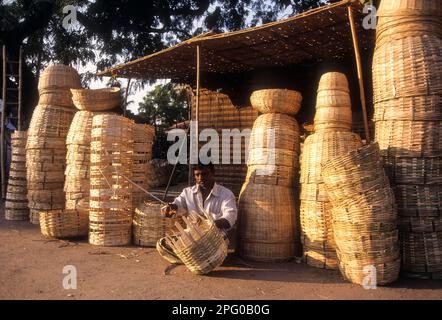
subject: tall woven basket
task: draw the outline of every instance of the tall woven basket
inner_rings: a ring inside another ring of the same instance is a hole
[[[102,114],[93,117],[91,139],[90,197],[89,202],[90,206],[89,215],[89,242],[94,245],[111,246],[126,245],[130,243],[131,239],[132,211],[132,186],[128,179],[132,179],[133,147],[133,121],[118,115]]]
[[[5,205],[5,220],[29,220],[29,214],[27,194],[26,165],[26,151],[27,131],[14,131],[11,136],[11,161]]]
[[[48,105],[38,105],[35,109],[32,116],[29,128],[26,149],[27,184],[28,194],[28,205],[30,209],[30,221],[35,224],[39,223],[38,211],[51,210],[62,210],[65,206],[64,200],[65,196],[63,191],[66,150],[66,139],[69,127],[76,111],[72,108],[70,108]]]

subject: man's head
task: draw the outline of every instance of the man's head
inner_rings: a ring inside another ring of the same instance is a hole
[[[205,189],[211,189],[213,186],[215,182],[215,169],[213,163],[206,164],[198,163],[198,164],[194,166],[194,175],[196,183],[202,188]]]

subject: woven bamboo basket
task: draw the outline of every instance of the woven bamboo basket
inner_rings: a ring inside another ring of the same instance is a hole
[[[383,157],[384,165],[390,180],[393,184],[404,185],[402,184],[421,185],[433,185],[442,184],[442,157]]]
[[[421,36],[414,36],[392,41],[385,45],[377,46],[374,54],[373,63],[373,89],[375,106],[378,102],[387,101],[392,99],[416,96],[437,95],[442,95],[442,54],[440,50],[442,43],[442,39],[437,37]]]
[[[71,123],[75,113],[75,110],[67,108],[55,106],[47,105],[38,105],[34,110],[29,127],[28,133],[28,137],[32,136],[43,137],[62,138],[66,139],[67,134]]]
[[[294,189],[275,185],[254,184],[246,181],[242,188],[239,199],[239,251],[240,255],[248,259],[258,261],[286,261],[293,258],[295,245],[295,228],[296,220],[294,196]]]
[[[297,121],[292,117],[284,114],[276,113],[268,113],[260,116],[255,120],[250,137],[249,146],[249,150],[257,148],[268,148],[285,149],[299,153],[299,145],[300,141],[299,127]]]
[[[166,242],[177,256],[192,273],[199,274],[208,274],[223,263],[227,256],[228,248],[228,242],[225,238],[224,234],[216,227],[212,220],[195,218],[197,216],[192,214],[187,217],[183,217],[185,228],[178,222],[174,223],[175,229],[167,233]]]
[[[38,88],[40,92],[47,89],[58,89],[62,88],[64,89],[77,88],[81,88],[81,82],[80,77],[77,71],[73,68],[69,66],[63,65],[51,65],[44,70],[41,74],[39,79]]]
[[[322,107],[316,109],[314,121],[314,128],[315,132],[322,131],[350,131],[352,126],[352,116],[351,109],[347,107]]]
[[[437,273],[442,272],[442,231],[437,232],[431,232],[411,233],[401,232],[400,237],[401,237],[402,261],[402,271],[413,273]]]
[[[442,16],[442,4],[438,1],[416,0],[391,0],[387,1],[381,1],[377,14],[382,17],[387,16],[420,16]]]
[[[283,166],[297,168],[299,167],[299,153],[285,149],[263,148],[255,148],[250,150],[247,162],[248,166],[257,165],[268,165],[273,164],[279,166]]]
[[[53,210],[51,211],[41,211],[39,217],[41,233],[46,237],[63,238],[71,238],[88,236],[88,226],[89,218],[87,212],[76,210]]]
[[[105,111],[113,109],[121,105],[121,92],[120,88],[116,87],[110,87],[112,88],[90,89],[71,89],[72,97],[75,107],[80,110],[95,111]]]
[[[407,157],[438,156],[442,156],[442,121],[379,121],[375,123],[375,139],[379,144],[384,156],[402,156]]]
[[[375,106],[373,118],[374,121],[393,121],[397,120],[410,121],[438,121],[442,120],[442,108],[439,107],[442,105],[442,96],[436,95],[430,96],[429,94],[424,96],[419,96],[399,98],[378,102]]]
[[[317,91],[319,93],[322,91],[326,90],[341,91],[348,93],[349,93],[349,86],[347,78],[345,74],[337,72],[330,72],[323,74],[320,79]]]
[[[40,210],[36,209],[29,209],[29,220],[31,224],[35,225],[39,225],[39,216]]]
[[[347,152],[355,150],[362,146],[362,141],[358,135],[350,132],[337,132],[330,131],[326,132],[317,132],[307,137],[303,145],[303,149],[301,157],[301,167],[300,182],[309,184],[312,183],[322,183],[323,181],[321,175],[321,166],[331,159],[338,156],[346,154]]]
[[[181,220],[178,218],[164,218],[161,214],[160,210],[163,205],[161,203],[153,201],[144,201],[139,207],[135,209],[135,213],[132,227],[133,233],[133,240],[136,245],[151,247],[155,247],[158,240],[166,236],[166,233],[170,233],[176,221],[177,222]]]
[[[362,284],[366,274],[365,267],[372,266],[376,267],[377,285],[384,285],[397,280],[400,266],[397,224],[397,212],[393,193],[389,186],[388,178],[384,173],[380,156],[379,146],[375,143],[330,160],[323,167],[322,175],[328,195],[333,207],[332,212],[333,227],[340,269],[343,276],[353,283]]]
[[[336,245],[334,239],[331,211],[331,206],[330,202],[301,201],[300,211],[301,231],[301,241],[303,245],[304,255],[307,264],[315,267],[331,269],[337,269]]]
[[[29,214],[27,197],[26,164],[26,149],[25,149],[27,137],[27,131],[14,131],[11,135],[11,155],[12,153],[10,168],[5,205],[5,219],[10,220],[21,221],[29,219]]]
[[[246,178],[249,181],[255,184],[277,185],[282,186],[289,187],[293,188],[297,179],[298,174],[296,169],[292,167],[285,166],[267,165],[253,165],[248,167]]]
[[[302,97],[300,93],[296,91],[283,89],[267,89],[263,90],[254,91],[251,96],[250,100],[252,107],[262,113],[280,113],[292,115],[296,115],[301,107]]]
[[[40,105],[48,105],[73,108],[72,107],[74,106],[72,99],[72,95],[69,89],[43,89],[45,90],[40,90],[40,93],[38,103]]]
[[[155,134],[155,130],[153,126],[142,124],[135,124],[133,132],[134,145],[134,149],[132,171],[132,175],[133,181],[137,183],[141,187],[145,189],[149,189],[149,172],[148,163],[152,157],[152,147]],[[138,188],[133,188],[133,206],[134,208],[141,204],[145,198],[145,193]]]
[[[300,197],[301,201],[305,200],[306,201],[310,201],[325,202],[329,201],[327,193],[325,189],[325,185],[322,183],[307,184],[303,183],[301,189],[300,193]]]
[[[439,216],[442,209],[442,185],[396,185],[393,187],[400,216],[413,216],[424,217]]]
[[[91,139],[90,193],[89,204],[89,243],[96,245],[111,246],[125,245],[130,243],[131,239],[132,211],[132,187],[127,178],[132,179],[133,145],[133,121],[117,115],[105,114],[93,116]]]
[[[410,16],[404,16],[378,17],[378,22],[376,32],[376,45],[379,46],[388,45],[388,43],[405,38],[412,37],[431,36],[441,37],[442,35],[440,17],[432,16]]]
[[[323,89],[317,93],[316,104],[316,108],[332,107],[336,107],[345,108],[351,109],[351,101],[350,97],[349,92],[340,90],[332,89]]]
[[[84,111],[78,111],[75,115],[71,123],[66,140],[66,144],[81,145],[90,146],[91,136],[92,122],[93,116],[97,114],[96,112]]]

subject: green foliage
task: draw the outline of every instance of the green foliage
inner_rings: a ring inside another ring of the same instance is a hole
[[[143,102],[139,103],[139,117],[146,119],[147,123],[164,128],[167,128],[177,123],[187,120],[189,107],[188,103],[186,90],[177,87],[171,83],[164,85],[158,85],[143,98]]]

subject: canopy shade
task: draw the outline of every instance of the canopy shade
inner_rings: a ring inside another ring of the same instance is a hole
[[[321,61],[325,59],[343,59],[354,54],[351,31],[349,23],[347,7],[351,5],[353,9],[361,50],[365,51],[373,46],[373,31],[364,29],[361,24],[365,16],[362,11],[363,6],[357,0],[345,0],[337,3],[324,6],[308,11],[290,18],[239,31],[217,34],[211,33],[203,34],[185,41],[175,46],[135,60],[114,67],[97,74],[99,75],[152,80],[159,79],[172,79],[186,83],[194,82],[196,71],[196,46],[200,44],[201,54],[201,72],[218,74],[248,72],[255,69],[298,64],[305,62]]]

